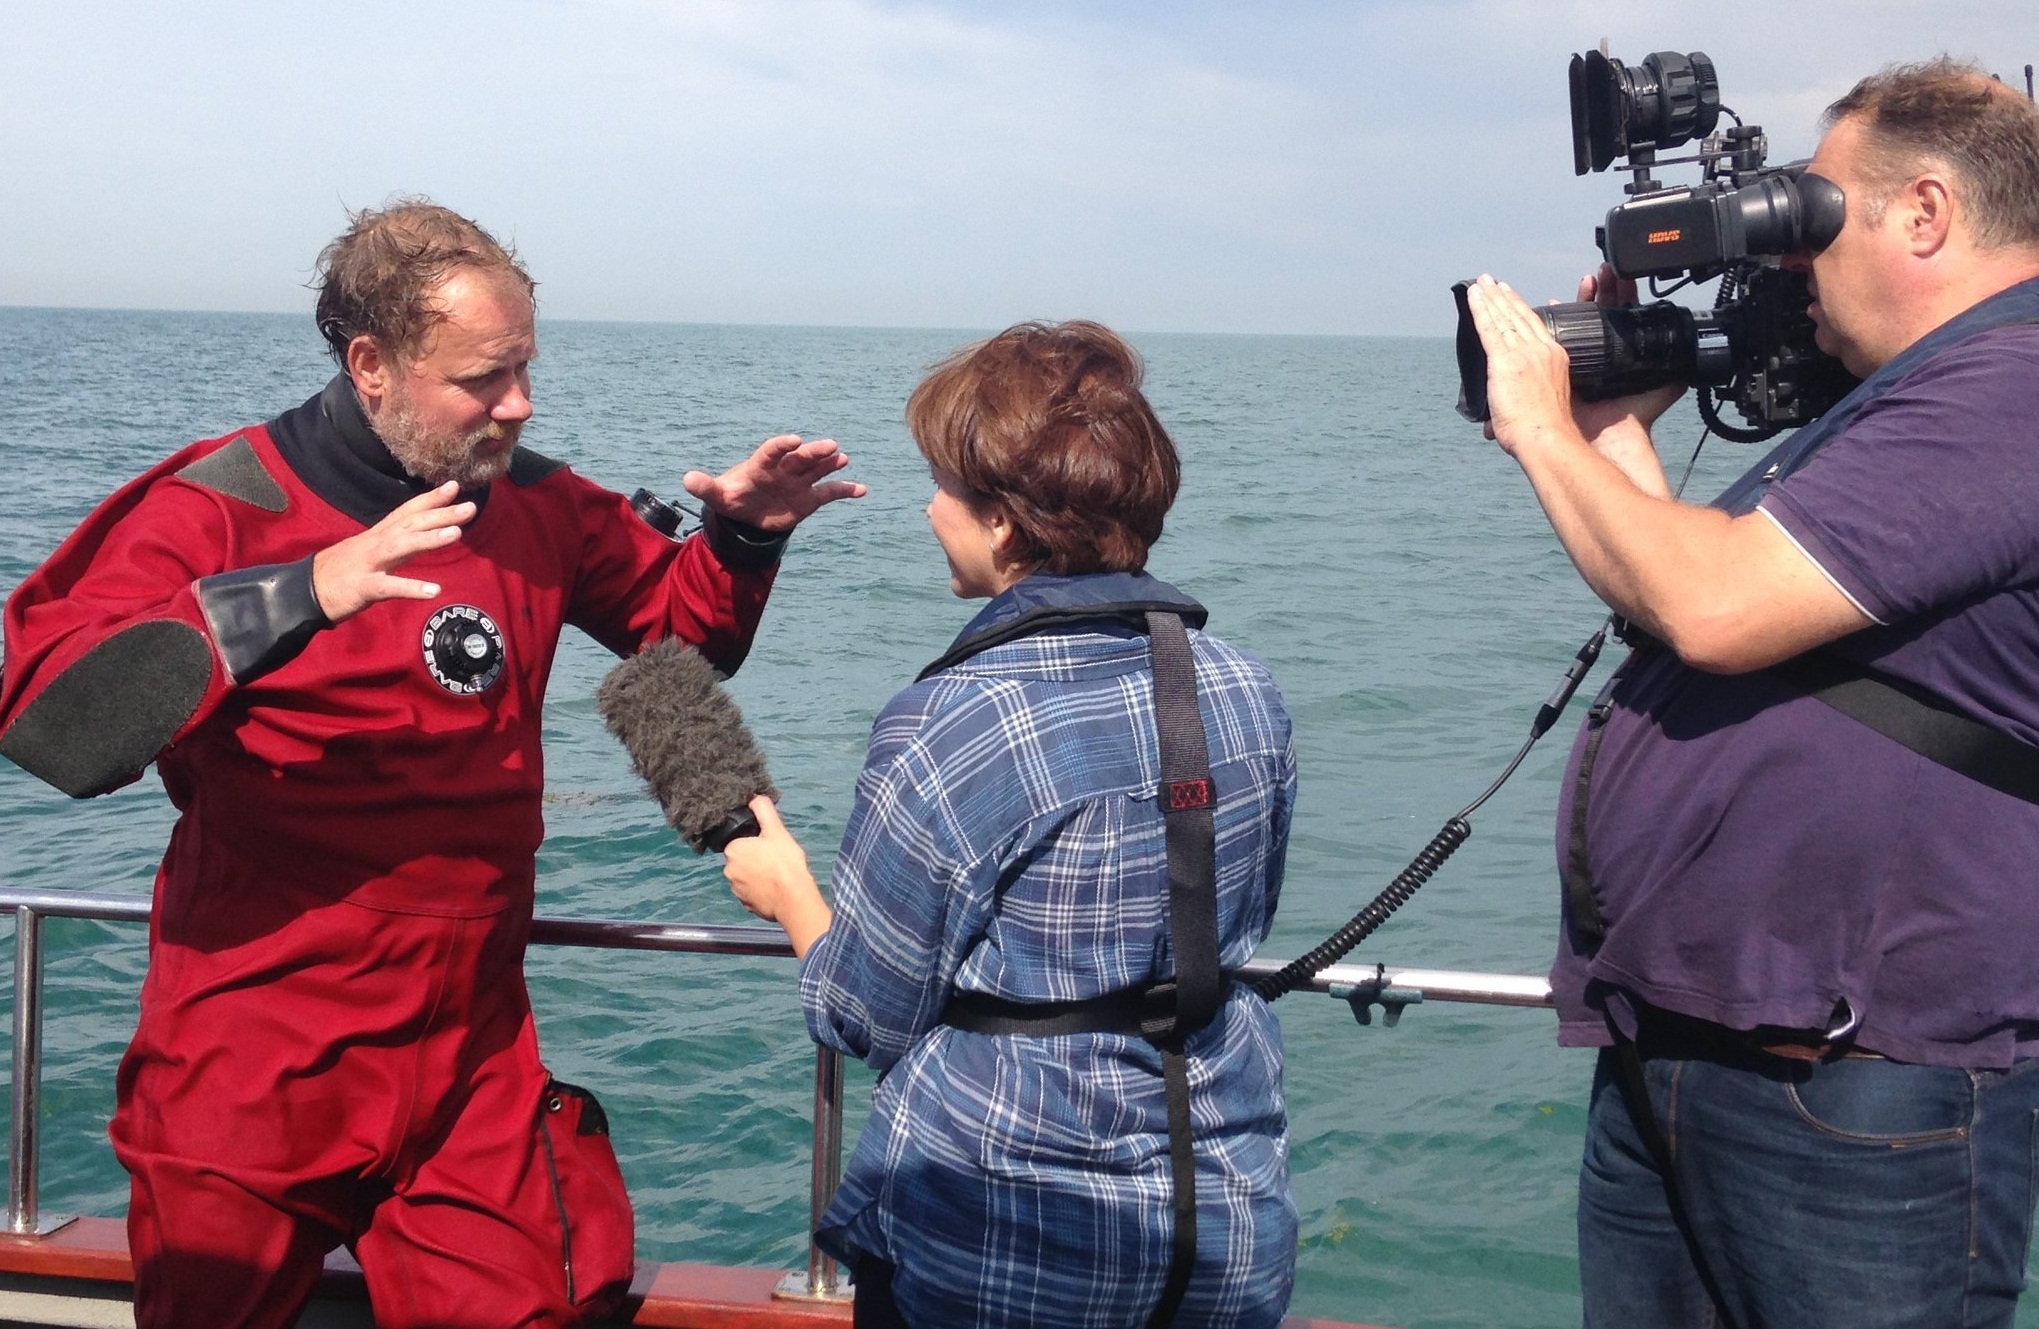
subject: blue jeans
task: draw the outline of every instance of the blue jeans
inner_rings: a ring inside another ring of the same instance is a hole
[[[2035,1148],[2039,1148],[2039,1059],[2007,1072],[1971,1071],[1853,1058],[1805,1063],[1760,1052],[1653,1048],[1645,1041],[1645,1077],[1697,1241],[1738,1329],[2009,1329],[2023,1281],[2034,1210]],[[1669,1211],[1661,1174],[1628,1111],[1615,1052],[1600,1055],[1590,1106],[1578,1205],[1580,1269],[1588,1329],[1706,1329],[1719,1324]]]

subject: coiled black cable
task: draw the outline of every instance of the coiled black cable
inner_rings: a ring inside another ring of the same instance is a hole
[[[1325,941],[1274,974],[1257,980],[1250,986],[1263,1000],[1271,1001],[1304,984],[1322,970],[1342,958],[1380,926],[1418,890],[1471,834],[1471,824],[1461,816],[1450,819],[1405,869],[1375,899]]]
[[[1304,985],[1361,943],[1418,890],[1471,834],[1470,816],[1511,777],[1536,742],[1553,726],[1597,660],[1609,631],[1616,629],[1618,620],[1611,615],[1578,651],[1560,683],[1539,709],[1528,737],[1509,764],[1478,798],[1449,820],[1394,881],[1355,916],[1318,946],[1271,975],[1253,981],[1249,987],[1268,1002]],[[1703,433],[1674,492],[1681,497],[1709,434]]]
[[[1422,886],[1471,834],[1470,816],[1493,795],[1520,765],[1530,749],[1555,723],[1601,652],[1612,618],[1581,647],[1557,688],[1540,708],[1529,735],[1506,768],[1477,799],[1450,819],[1394,880],[1350,920],[1319,945],[1271,975],[1253,981],[1250,986],[1263,1000],[1272,1001],[1308,983],[1317,973],[1337,962],[1374,932]]]

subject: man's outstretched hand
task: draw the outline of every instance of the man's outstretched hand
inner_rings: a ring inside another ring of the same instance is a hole
[[[803,441],[797,435],[781,435],[768,439],[747,459],[718,476],[692,470],[682,478],[686,491],[720,514],[772,533],[787,532],[821,506],[841,499],[862,497],[867,491],[865,484],[827,479],[850,463],[833,439]]]

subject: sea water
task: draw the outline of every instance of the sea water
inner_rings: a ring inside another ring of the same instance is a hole
[[[1208,605],[1212,629],[1270,665],[1294,717],[1302,783],[1281,906],[1264,956],[1295,956],[1346,920],[1498,773],[1601,611],[1557,545],[1514,463],[1451,411],[1456,376],[1448,340],[1136,335],[1153,401],[1183,455],[1183,491],[1149,567]],[[971,332],[545,322],[526,443],[604,485],[679,496],[686,469],[721,470],[774,432],[838,438],[870,496],[823,510],[794,536],[754,650],[730,688],[767,753],[786,816],[825,881],[875,710],[947,644],[977,606],[954,599],[924,514],[931,483],[902,423],[904,399],[926,369]],[[1418,1004],[1392,1029],[1357,1024],[1346,1004],[1303,992],[1280,1002],[1301,1244],[1294,1312],[1426,1329],[1565,1326],[1579,1323],[1573,1204],[1591,1054],[1557,1049],[1549,1011]],[[601,1096],[638,1210],[640,1254],[650,1258],[802,1268],[805,1263],[813,1058],[788,961],[536,948],[527,966],[549,1067]],[[102,496],[184,443],[275,415],[316,392],[332,370],[306,316],[0,309],[0,587],[11,591]],[[547,837],[538,862],[541,914],[746,924],[718,869],[675,842],[596,715],[591,694],[612,657],[569,633],[546,699]],[[1547,970],[1556,932],[1553,806],[1576,709],[1474,820],[1471,841],[1352,960],[1526,974]],[[127,1185],[105,1142],[115,1063],[132,1029],[146,950],[139,926],[59,919],[48,924],[42,1206],[46,1212],[121,1213]],[[147,892],[172,816],[155,776],[81,804],[0,763],[0,881],[15,886]],[[1754,455],[1716,442],[1700,458],[1691,493],[1710,497]],[[1684,410],[1658,428],[1675,480],[1699,427]],[[859,1128],[872,1077],[850,1067],[847,1130]]]

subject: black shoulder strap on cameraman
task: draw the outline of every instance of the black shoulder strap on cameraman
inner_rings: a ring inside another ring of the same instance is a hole
[[[1996,791],[2039,805],[2039,749],[1962,713],[1925,688],[1877,672],[1830,650],[1815,650],[1772,667],[1771,671],[1836,710],[1864,724],[1919,755]]]
[[[1215,799],[1191,649],[1180,614],[1149,610],[1144,616],[1150,639],[1160,766],[1159,804],[1164,817],[1169,883],[1169,933],[1176,977],[1144,988],[1105,994],[1091,1000],[1024,1004],[975,993],[952,993],[941,1022],[971,1032],[1041,1037],[1081,1033],[1116,1033],[1143,1037],[1160,1051],[1167,1107],[1173,1224],[1170,1264],[1161,1297],[1147,1323],[1150,1329],[1170,1324],[1179,1309],[1193,1272],[1196,1252],[1195,1166],[1185,1045],[1188,1038],[1211,1023],[1223,999],[1227,980],[1219,966],[1216,887]]]
[[[2011,797],[2039,806],[2039,748],[1958,711],[1927,688],[1879,672],[1828,649],[1816,649],[1770,667],[1770,672],[1794,687],[1934,763]],[[1604,936],[1606,926],[1595,896],[1589,868],[1586,825],[1592,777],[1611,704],[1611,694],[1623,671],[1617,671],[1589,710],[1574,784],[1572,810],[1561,874],[1573,926],[1594,948]]]

